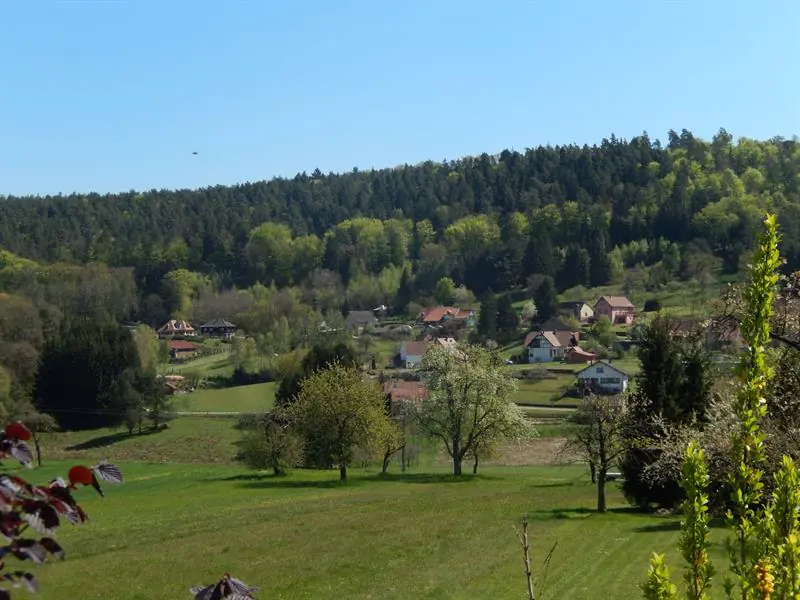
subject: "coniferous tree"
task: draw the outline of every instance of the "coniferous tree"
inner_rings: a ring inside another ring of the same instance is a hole
[[[499,299],[497,305],[497,325],[498,337],[504,341],[510,341],[518,336],[520,319],[518,314],[513,305],[511,298],[509,294],[503,294]]]
[[[401,277],[397,293],[395,299],[394,311],[398,314],[405,314],[407,310],[413,294],[411,275],[408,268],[404,268]]]
[[[477,326],[478,332],[484,339],[494,339],[498,331],[498,300],[496,295],[490,290],[482,300],[478,318],[478,322]]]
[[[558,297],[552,277],[546,277],[535,291],[534,298],[534,303],[536,307],[536,315],[534,318],[534,323],[541,323],[556,315],[558,310]]]

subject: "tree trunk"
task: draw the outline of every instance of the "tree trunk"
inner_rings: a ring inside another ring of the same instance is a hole
[[[340,481],[344,482],[347,478],[347,465],[345,464],[340,464],[339,467],[340,477]]]
[[[406,451],[405,446],[404,444],[401,450],[401,472],[405,472],[406,468]]]
[[[606,504],[605,488],[606,478],[606,469],[602,467],[598,470],[597,483],[597,512],[601,513],[605,513],[607,509]]]
[[[479,461],[479,457],[477,453],[476,453],[474,457],[473,470],[473,474],[477,474],[478,467]]]
[[[383,458],[382,470],[382,474],[386,474],[387,473],[389,464],[392,454],[390,451],[386,451]]]
[[[459,436],[453,436],[452,445],[453,471],[453,475],[460,476],[462,473],[462,460]]]
[[[42,465],[41,450],[39,437],[35,432],[32,436],[34,441],[36,456],[37,464],[40,468]]]
[[[590,469],[591,481],[593,484],[597,483],[597,479],[596,466],[593,461],[590,461],[589,464]]]

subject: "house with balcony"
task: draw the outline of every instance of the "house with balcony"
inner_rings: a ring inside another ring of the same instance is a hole
[[[605,361],[597,361],[584,368],[576,374],[577,379],[581,382],[586,390],[591,392],[605,394],[618,394],[626,391],[629,383],[629,375],[610,363]]]
[[[604,315],[609,318],[612,324],[617,324],[632,325],[636,316],[636,309],[632,302],[623,296],[601,296],[597,301],[594,307],[594,317],[599,318]]]

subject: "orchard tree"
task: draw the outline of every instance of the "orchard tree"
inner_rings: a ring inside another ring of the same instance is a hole
[[[347,481],[347,468],[351,463],[357,448],[364,450],[376,450],[386,438],[386,431],[393,426],[385,411],[385,400],[381,387],[377,382],[366,380],[361,372],[353,367],[337,362],[317,371],[303,380],[299,394],[288,410],[307,440],[327,450],[333,463],[339,467],[340,481]]]
[[[590,395],[581,401],[572,420],[576,427],[565,449],[576,453],[590,465],[593,479],[597,486],[597,512],[606,512],[606,499],[605,490],[606,476],[610,467],[618,460],[625,450],[623,432],[627,410],[625,399],[620,396],[606,396]]]
[[[239,442],[240,449],[237,458],[248,466],[255,469],[272,469],[275,476],[282,476],[287,474],[288,470],[301,464],[303,457],[303,440],[294,430],[288,414],[284,410],[277,409],[261,414],[243,414],[237,426],[246,433]]]
[[[516,439],[535,433],[520,410],[510,398],[516,387],[516,381],[503,369],[500,357],[484,348],[474,345],[461,344],[454,348],[438,347],[429,349],[423,357],[421,369],[427,378],[428,398],[422,403],[417,415],[418,424],[420,431],[442,442],[448,454],[452,458],[454,475],[462,475],[462,462],[478,448],[489,446],[489,440]]]

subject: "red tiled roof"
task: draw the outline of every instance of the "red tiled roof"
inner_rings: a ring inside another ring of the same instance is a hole
[[[468,309],[463,309],[452,307],[439,306],[437,307],[429,308],[422,311],[420,315],[421,320],[426,323],[438,323],[447,316],[450,316],[455,319],[465,319],[469,317],[472,311]]]
[[[389,395],[392,401],[405,400],[414,400],[423,399],[428,396],[428,391],[426,387],[423,383],[415,381],[410,381],[395,380],[385,382],[383,386],[384,394]]]
[[[169,348],[172,350],[182,351],[197,350],[198,345],[191,342],[180,340],[170,340],[168,343]]]

